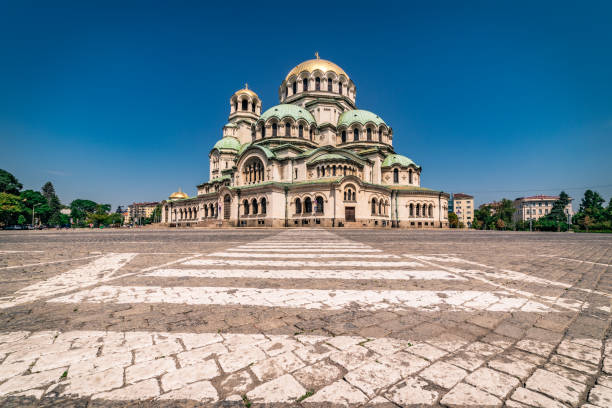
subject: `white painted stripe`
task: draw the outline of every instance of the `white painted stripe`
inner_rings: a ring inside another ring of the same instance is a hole
[[[300,253],[298,252],[313,253],[324,253],[328,252],[347,253],[357,253],[361,252],[370,253],[379,253],[383,251],[379,249],[360,248],[358,249],[349,249],[341,248],[337,249],[325,248],[281,248],[277,247],[271,248],[260,248],[254,249],[251,247],[246,248],[244,247],[239,247],[235,248],[230,248],[225,251],[234,252],[278,252],[280,253],[285,252]]]
[[[129,304],[134,303],[162,303],[200,305],[231,305],[339,310],[353,305],[364,310],[379,310],[383,309],[402,310],[417,308],[421,311],[439,311],[441,306],[449,307],[453,310],[487,310],[501,312],[523,311],[528,312],[546,312],[553,311],[549,306],[523,298],[508,296],[509,292],[457,291],[412,291],[390,290],[331,290],[210,287],[101,286],[49,300],[49,302],[66,303],[80,303],[84,302]]]
[[[35,263],[30,264],[18,265],[14,266],[0,267],[0,270],[11,269],[24,268],[34,266],[46,265],[51,264],[64,263],[83,260],[91,259],[99,257],[101,255],[93,255],[95,256],[91,256],[79,258],[74,258],[65,260],[51,261]]]
[[[354,254],[352,253],[348,254],[344,253],[340,254],[330,253],[311,253],[307,254],[291,253],[280,254],[276,253],[258,253],[236,252],[215,252],[206,256],[213,257],[246,258],[381,258],[381,255],[377,254]],[[395,255],[384,255],[384,258],[397,259],[401,257]]]
[[[287,241],[283,240],[275,241],[257,241],[244,244],[247,245],[252,245],[256,246],[265,245],[279,245],[302,246],[309,246],[307,245],[315,246],[330,245],[345,246],[364,247],[368,247],[368,245],[360,243],[355,242],[329,241],[324,241],[313,238],[312,240],[296,241]]]
[[[360,280],[378,279],[385,280],[444,280],[467,281],[467,279],[442,270],[321,270],[285,269],[263,270],[240,269],[160,269],[148,273],[144,276],[161,277],[184,277],[207,278],[242,278],[265,279],[327,279]]]
[[[552,255],[540,255],[538,256],[552,258],[563,260],[590,264],[604,266],[608,267],[612,265],[610,264],[601,263],[583,260],[571,258],[560,257]]]
[[[25,303],[31,302],[35,300],[91,285],[108,280],[117,271],[137,255],[133,253],[124,253],[120,254],[110,254],[99,258],[87,264],[64,273],[21,289],[14,294],[17,295],[8,301],[0,303],[0,308],[6,308]]]
[[[0,253],[43,253],[46,251],[38,250],[0,250]]]
[[[231,259],[195,259],[183,263],[183,265],[198,266],[267,266],[290,267],[318,267],[322,268],[339,267],[382,267],[386,268],[401,267],[419,267],[423,266],[420,262],[400,261],[395,262],[373,261],[325,261],[321,262],[315,261],[274,260],[253,260]]]

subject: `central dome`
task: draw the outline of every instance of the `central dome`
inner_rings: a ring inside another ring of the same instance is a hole
[[[293,75],[298,75],[302,72],[306,71],[308,72],[312,72],[316,70],[320,70],[324,73],[331,71],[339,75],[344,75],[348,80],[349,78],[345,71],[340,67],[334,63],[330,61],[318,58],[302,62],[291,70],[286,77],[286,81]]]

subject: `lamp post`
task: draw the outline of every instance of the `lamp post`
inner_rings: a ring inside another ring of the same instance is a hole
[[[32,222],[31,224],[33,229],[34,225],[34,217],[35,207],[41,205],[39,202],[38,204],[34,204],[32,210]]]

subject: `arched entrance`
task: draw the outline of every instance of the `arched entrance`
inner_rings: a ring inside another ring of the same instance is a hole
[[[226,194],[224,198],[223,205],[223,217],[226,221],[230,219],[231,211],[231,198],[229,194]]]

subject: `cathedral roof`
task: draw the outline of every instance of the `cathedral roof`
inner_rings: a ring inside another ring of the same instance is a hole
[[[290,104],[279,104],[268,109],[261,115],[260,120],[266,121],[271,118],[274,117],[280,120],[287,117],[291,117],[295,120],[303,119],[312,124],[316,123],[315,119],[309,111],[296,105]]]
[[[352,160],[343,155],[335,153],[328,153],[319,156],[308,162],[311,164],[323,161],[352,161]]]
[[[224,150],[232,150],[239,151],[241,147],[240,143],[236,138],[232,137],[223,137],[222,139],[215,143],[213,149]]]
[[[245,88],[236,91],[234,95],[239,96],[237,95],[245,94],[253,98],[258,98],[258,95],[254,92],[248,88],[248,84],[245,84]]]
[[[188,195],[181,191],[180,187],[178,192],[176,192],[172,193],[169,197],[170,200],[183,199],[189,198]]]
[[[373,123],[377,126],[382,125],[386,125],[382,118],[375,114],[371,112],[364,110],[359,110],[350,110],[345,112],[340,115],[337,126],[349,126],[354,123],[358,123],[364,125],[367,123]]]
[[[305,61],[301,63],[292,69],[287,75],[285,80],[287,80],[294,75],[298,75],[303,72],[312,72],[318,70],[322,71],[324,73],[331,71],[338,75],[344,75],[348,80],[349,78],[345,71],[340,67],[334,63],[330,61],[318,58],[318,55],[317,58]]]
[[[412,160],[405,156],[397,154],[389,154],[385,159],[382,164],[382,167],[390,167],[396,164],[398,164],[403,167],[414,166],[418,168],[419,166],[416,165]]]

